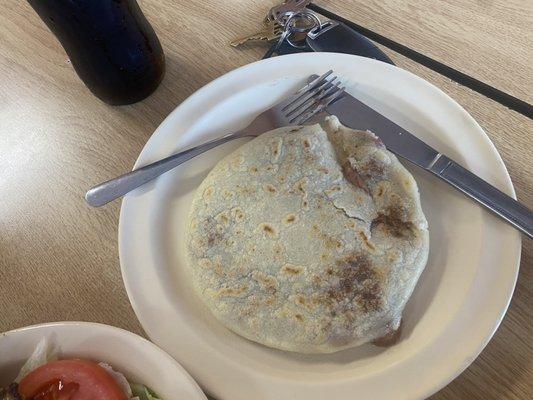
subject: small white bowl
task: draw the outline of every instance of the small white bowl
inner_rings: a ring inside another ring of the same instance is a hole
[[[96,323],[78,322],[58,322],[31,326],[10,331],[0,334],[0,386],[9,384],[16,376],[20,368],[33,351],[38,342],[44,337],[48,338],[54,343],[59,345],[60,358],[76,357],[105,362],[109,364],[116,370],[124,374],[129,380],[143,384],[155,391],[161,399],[166,400],[185,399],[190,400],[206,400],[205,396],[197,384],[183,368],[165,352],[152,343],[130,332],[118,328]]]

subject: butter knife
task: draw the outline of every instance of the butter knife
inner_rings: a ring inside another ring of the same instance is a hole
[[[351,128],[361,130],[370,130],[378,135],[388,149],[398,156],[409,161],[433,174],[484,206],[531,238],[533,234],[533,213],[524,205],[499,190],[445,155],[441,153],[351,95],[345,92],[344,96],[328,106],[326,110],[329,114],[337,116],[342,124]]]

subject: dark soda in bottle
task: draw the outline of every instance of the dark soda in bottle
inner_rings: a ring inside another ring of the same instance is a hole
[[[77,73],[86,85],[95,95],[106,103],[117,105],[134,103],[150,95],[158,86],[164,74],[165,64],[162,47],[152,27],[146,19],[135,0],[27,0],[30,4],[60,41],[67,53]]]

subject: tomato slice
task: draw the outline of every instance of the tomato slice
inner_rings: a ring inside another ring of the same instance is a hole
[[[42,388],[49,384],[60,381],[63,388],[68,390],[62,393],[58,391],[58,400],[128,400],[125,394],[120,387],[104,368],[93,362],[79,359],[74,359],[70,360],[62,360],[49,363],[42,366],[33,371],[20,382],[19,387],[19,392],[25,399],[31,399],[43,393]]]
[[[53,380],[55,381],[47,383],[37,390],[36,394],[34,394],[30,400],[71,400],[73,395],[79,388],[79,384],[71,382],[65,385],[62,381],[58,380]]]

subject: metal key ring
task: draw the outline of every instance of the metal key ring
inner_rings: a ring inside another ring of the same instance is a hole
[[[271,21],[276,21],[281,22],[282,19],[285,19],[285,23],[288,17],[293,14],[301,11],[311,3],[311,0],[287,0],[283,2],[283,3],[273,7],[270,9],[265,19]]]
[[[285,29],[289,31],[289,35],[285,39],[289,45],[295,48],[302,49],[306,48],[306,45],[300,45],[293,42],[290,38],[293,33],[302,34],[306,34],[317,27],[321,28],[321,22],[317,16],[313,13],[309,11],[302,11],[291,14],[285,24]],[[306,21],[311,23],[311,25],[304,27],[300,27],[296,26],[297,21],[307,20]]]

